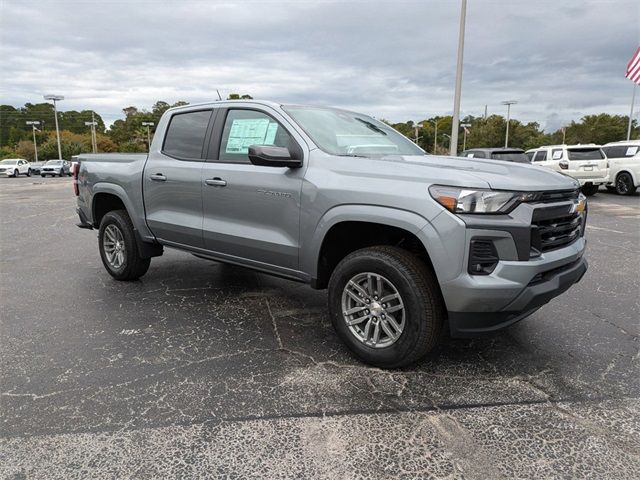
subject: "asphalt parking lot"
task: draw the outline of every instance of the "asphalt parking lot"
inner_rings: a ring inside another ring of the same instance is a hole
[[[200,260],[188,254],[167,250],[163,257],[154,259],[146,276],[134,283],[113,282],[100,263],[95,231],[78,230],[70,178],[40,178],[0,179],[0,408],[0,479],[205,477],[312,478],[638,478],[640,470],[640,196],[622,197],[603,192],[591,198],[588,231],[590,269],[583,281],[526,320],[490,338],[446,341],[432,356],[411,369],[391,371],[368,368],[354,359],[333,333],[325,308],[325,292],[235,267]]]

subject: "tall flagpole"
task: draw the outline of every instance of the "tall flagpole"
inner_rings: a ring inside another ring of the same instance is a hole
[[[634,109],[635,97],[637,86],[635,82],[632,95],[631,106],[628,123],[627,137],[626,140],[629,141],[631,136],[632,123],[633,119]]]
[[[458,46],[454,101],[454,107],[452,123],[452,129],[450,139],[450,153],[453,157],[457,155],[457,150],[459,123],[460,109],[461,84],[462,80],[463,60],[464,49],[465,27],[466,18],[467,0],[462,0],[460,19],[460,24]]]

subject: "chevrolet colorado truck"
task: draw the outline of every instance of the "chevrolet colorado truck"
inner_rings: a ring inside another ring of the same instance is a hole
[[[223,101],[169,109],[160,120],[148,154],[112,154],[80,155],[73,175],[81,228],[98,229],[98,247],[104,267],[115,280],[136,280],[147,272],[152,257],[162,255],[164,247],[175,248],[204,258],[254,269],[328,290],[328,305],[333,326],[346,345],[363,361],[380,367],[393,368],[411,364],[429,352],[447,329],[452,336],[472,336],[500,329],[524,318],[579,281],[587,269],[584,232],[588,206],[577,181],[559,173],[529,165],[499,161],[431,156],[392,128],[368,116],[344,110],[253,101]]]

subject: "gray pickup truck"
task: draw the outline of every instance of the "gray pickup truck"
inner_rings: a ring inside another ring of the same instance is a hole
[[[243,266],[327,290],[331,319],[339,336],[360,359],[376,366],[392,368],[412,364],[431,350],[446,329],[454,336],[472,336],[501,329],[529,315],[580,280],[587,269],[584,238],[587,207],[576,180],[550,170],[499,161],[430,156],[390,127],[368,116],[340,109],[286,105],[257,101],[227,101],[168,109],[159,123],[148,155],[121,154],[81,155],[73,176],[81,227],[99,229],[99,251],[105,268],[116,280],[134,280],[147,273],[151,257],[162,255],[164,247],[176,248],[207,259]]]

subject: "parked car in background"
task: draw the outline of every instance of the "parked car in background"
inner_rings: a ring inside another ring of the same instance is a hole
[[[31,173],[35,175],[39,175],[41,172],[42,167],[43,167],[45,162],[30,162]]]
[[[610,180],[607,185],[607,189],[616,192],[621,195],[631,195],[635,193],[640,184],[640,140],[630,140],[628,141],[623,141],[607,143],[602,148],[607,157],[610,167]]]
[[[32,175],[31,174],[31,170],[28,161],[23,159],[5,159],[0,162],[0,175],[3,175],[12,177],[16,177],[21,174],[28,176]]]
[[[62,160],[48,160],[41,169],[40,173],[41,177],[46,177],[47,175],[56,176],[71,175],[70,161]]]
[[[482,158],[507,161],[518,163],[531,163],[529,158],[522,149],[508,148],[501,147],[503,148],[478,148],[465,150],[460,156],[471,158]]]
[[[604,153],[599,145],[593,144],[579,144],[575,145],[556,145],[544,146],[526,151],[527,156],[532,154],[532,164],[548,168],[572,177],[579,181],[583,193],[588,196],[596,194],[600,185],[606,185],[609,181],[609,164]]]

